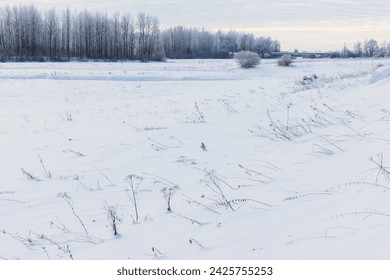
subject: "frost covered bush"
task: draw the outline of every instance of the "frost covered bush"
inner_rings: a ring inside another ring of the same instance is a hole
[[[318,76],[315,74],[311,74],[313,75],[305,75],[301,81],[301,84],[304,85],[309,85],[313,83],[314,81],[318,79]]]
[[[277,62],[279,66],[288,66],[293,63],[291,55],[284,54],[286,55],[281,56],[278,60]]]
[[[241,51],[235,55],[235,58],[238,64],[243,68],[252,68],[259,64],[260,64],[260,58],[258,54],[253,52],[247,51]]]

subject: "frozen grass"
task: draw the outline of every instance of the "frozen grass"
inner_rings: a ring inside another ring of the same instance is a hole
[[[242,69],[232,60],[175,60],[164,63],[46,63],[0,64],[0,130],[1,160],[0,211],[1,219],[0,258],[5,259],[347,259],[388,259],[390,255],[387,232],[389,226],[390,116],[390,81],[386,72],[382,73],[377,64],[390,65],[388,60],[296,60],[293,67],[278,67],[275,61],[267,61],[250,71]],[[375,83],[369,83],[375,70]]]

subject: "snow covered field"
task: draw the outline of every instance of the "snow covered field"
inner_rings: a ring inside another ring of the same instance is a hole
[[[164,63],[0,63],[0,259],[301,259],[390,259],[390,253],[390,119],[390,60],[299,60],[291,67],[277,67],[274,60],[266,61],[254,69],[242,70],[231,60],[175,60]],[[109,211],[116,220],[118,235],[114,237]],[[170,211],[165,197],[170,197]]]

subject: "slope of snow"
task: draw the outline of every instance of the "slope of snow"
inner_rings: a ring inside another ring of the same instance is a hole
[[[387,233],[390,226],[390,152],[390,94],[390,82],[371,83],[380,62],[386,68],[390,63],[386,60],[302,60],[287,68],[277,67],[275,61],[266,61],[254,69],[242,70],[232,60],[173,60],[166,63],[24,63],[0,64],[0,160],[1,164],[0,205],[1,226],[0,241],[0,259],[187,259],[389,259],[390,246]],[[117,212],[118,235],[114,237],[106,211],[111,205]],[[130,175],[133,181],[139,217],[137,222],[130,182]],[[169,212],[163,191],[174,191]]]
[[[375,83],[384,80],[390,77],[390,67],[381,67],[374,73],[370,80],[371,85],[373,83]]]

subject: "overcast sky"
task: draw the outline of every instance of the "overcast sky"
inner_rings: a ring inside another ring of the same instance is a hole
[[[181,0],[65,0],[5,1],[0,0],[1,4],[13,4],[20,3],[46,7],[55,6],[61,8],[69,7],[78,10],[86,8],[93,10],[97,9],[111,13],[117,11],[128,11],[134,15],[141,11],[160,18],[161,28],[177,25],[183,25],[189,27],[204,27],[210,30],[222,29],[227,30],[234,29],[238,31],[245,30],[253,33],[258,36],[270,36],[281,41],[283,50],[291,50],[295,48],[302,50],[340,50],[345,43],[352,49],[353,41],[374,38],[380,43],[385,40],[390,41],[390,0],[372,0],[368,1],[358,0],[313,0],[309,1],[277,0],[273,1],[267,0],[193,0],[187,1]]]

